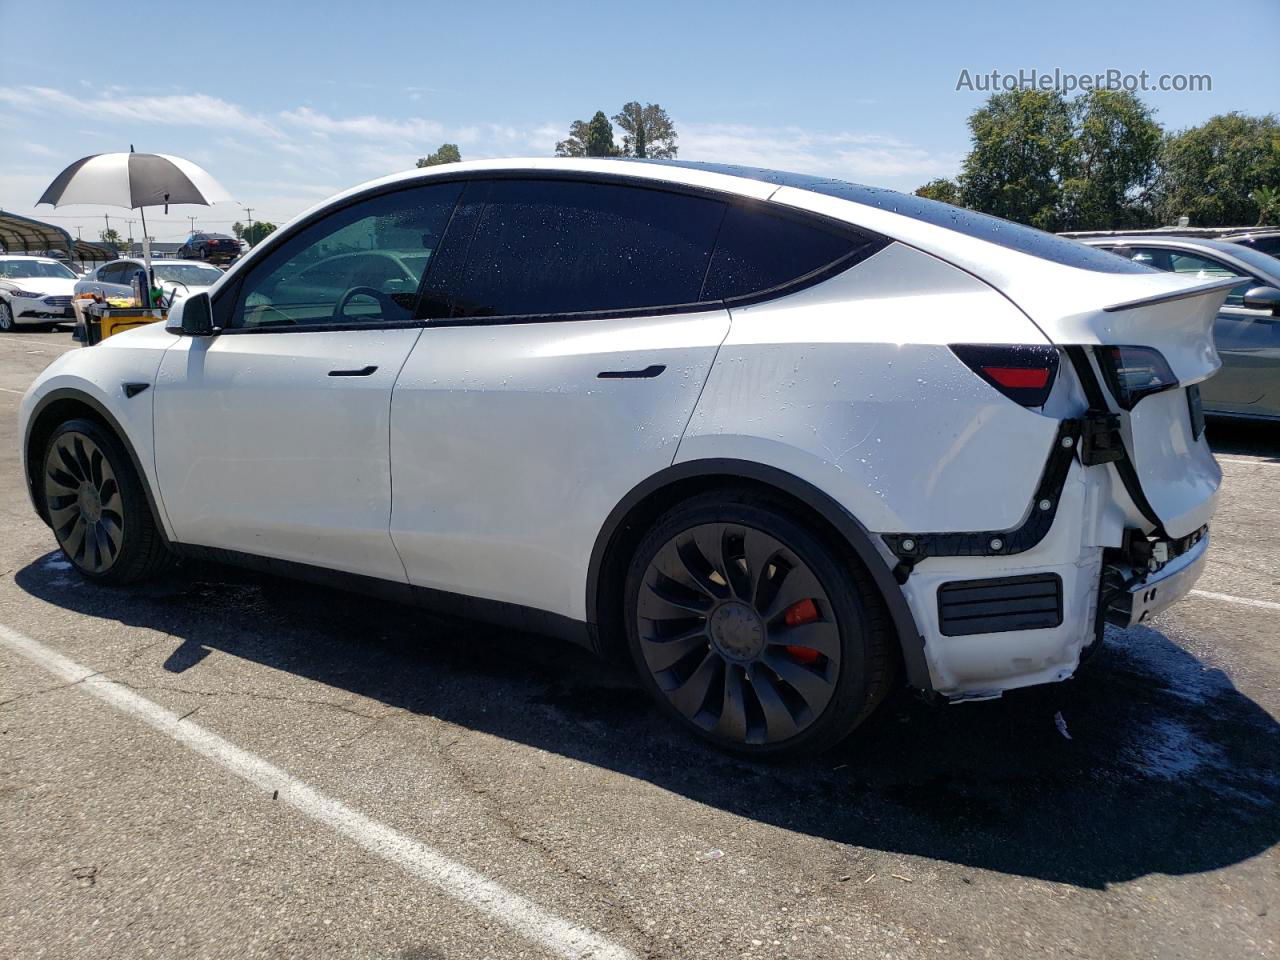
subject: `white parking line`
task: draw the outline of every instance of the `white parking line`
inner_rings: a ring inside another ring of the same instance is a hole
[[[1266,609],[1280,610],[1280,602],[1267,601],[1241,597],[1213,592],[1193,589],[1188,592],[1194,596],[1215,600]]]
[[[484,913],[556,955],[574,960],[636,960],[633,953],[585,928],[576,926],[468,867],[318,791],[256,755],[171,712],[102,675],[75,662],[42,643],[0,624],[0,642],[69,684],[78,684],[86,691],[215,762],[264,791],[278,791],[278,799],[428,883],[467,906]]]
[[[24,395],[25,391],[17,390],[9,388],[0,387],[0,391],[11,393],[21,396]]]

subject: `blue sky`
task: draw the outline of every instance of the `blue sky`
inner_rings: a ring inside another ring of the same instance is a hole
[[[986,94],[955,89],[960,73],[1041,71],[1210,74],[1212,92],[1142,94],[1166,127],[1181,128],[1230,109],[1260,114],[1280,108],[1280,59],[1250,44],[1280,32],[1280,0],[1235,0],[1225,8],[1178,0],[1136,5],[1114,2],[804,2],[488,3],[268,2],[90,4],[47,0],[0,0],[0,30],[7,39],[0,69],[0,208],[52,220],[96,239],[104,211],[123,222],[123,209],[31,207],[61,167],[86,154],[136,148],[184,155],[206,166],[256,218],[283,221],[341,188],[403,168],[444,141],[458,141],[464,157],[549,155],[571,121],[634,99],[663,104],[677,124],[682,158],[754,163],[905,189],[957,171],[968,144],[965,120]],[[234,204],[148,216],[158,239],[181,239],[193,214],[207,229],[224,229],[244,213]]]

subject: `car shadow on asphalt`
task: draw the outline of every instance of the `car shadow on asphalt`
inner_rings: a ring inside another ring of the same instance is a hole
[[[859,847],[922,856],[989,870],[1095,888],[1153,873],[1188,874],[1227,866],[1264,852],[1280,840],[1280,725],[1218,670],[1208,668],[1167,635],[1148,626],[1110,633],[1108,646],[1071,682],[1014,693],[991,703],[931,706],[904,692],[890,700],[847,743],[816,759],[789,765],[752,764],[712,750],[670,726],[623,669],[556,641],[428,615],[364,597],[218,568],[182,571],[164,583],[132,591],[99,588],[78,579],[58,552],[17,571],[16,582],[34,597],[87,616],[169,633],[175,642],[149,649],[166,670],[199,678],[200,661],[215,650],[400,708],[635,777],[706,805],[784,829]]]
[[[1241,456],[1260,457],[1264,462],[1280,463],[1280,422],[1236,420],[1209,417],[1206,424],[1206,435],[1215,454],[1221,456]]]

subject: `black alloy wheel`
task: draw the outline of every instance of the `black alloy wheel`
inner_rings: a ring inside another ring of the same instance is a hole
[[[715,495],[680,506],[657,525],[638,551],[627,583],[627,618],[633,656],[652,693],[693,732],[738,752],[762,755],[816,751],[845,736],[882,699],[892,667],[886,628],[877,596],[855,581],[858,572],[850,562],[842,562],[826,545],[768,502],[728,502]]]
[[[162,570],[169,560],[169,552],[157,528],[136,470],[118,439],[96,422],[79,419],[66,422],[54,430],[46,445],[42,474],[44,502],[48,519],[60,547],[78,571],[90,579],[104,583],[128,583]]]

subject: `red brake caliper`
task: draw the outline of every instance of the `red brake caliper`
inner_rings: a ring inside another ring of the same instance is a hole
[[[789,626],[797,626],[816,621],[820,618],[818,608],[812,599],[806,598],[791,605],[784,613],[784,621]],[[788,645],[784,648],[790,656],[799,663],[809,665],[817,661],[821,656],[818,651],[808,647],[797,645]]]

